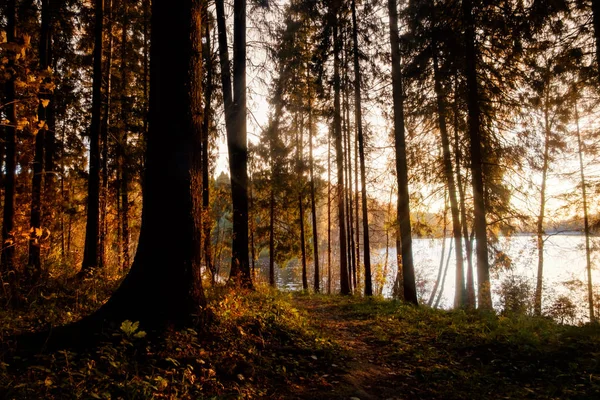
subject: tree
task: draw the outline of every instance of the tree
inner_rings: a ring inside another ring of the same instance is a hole
[[[355,124],[357,131],[358,149],[360,160],[361,196],[362,204],[363,242],[364,255],[365,281],[364,293],[367,297],[373,295],[371,272],[369,226],[367,204],[365,163],[364,138],[362,116],[361,93],[361,73],[359,59],[358,31],[356,13],[356,1],[352,0],[351,6],[352,8],[352,29],[353,51],[354,77]]]
[[[247,112],[246,105],[246,0],[234,0],[234,7],[233,80],[232,129],[227,134],[227,143],[228,147],[233,209],[232,261],[231,266],[230,281],[237,281],[244,286],[251,287],[252,283],[249,261],[248,222],[248,210],[247,137],[246,116]]]
[[[93,68],[92,118],[89,134],[90,147],[89,154],[89,171],[86,227],[84,255],[80,274],[89,274],[93,268],[99,267],[99,246],[100,188],[100,146],[102,101],[102,67],[103,45],[103,34],[104,0],[95,0],[95,13],[93,63]]]
[[[483,171],[482,140],[480,130],[480,103],[477,75],[477,62],[475,30],[472,0],[462,0],[462,9],[465,26],[464,40],[465,46],[465,72],[467,87],[468,125],[471,161],[474,210],[474,227],[476,242],[476,250],[478,282],[478,306],[482,309],[492,309],[492,303],[489,270],[486,212],[484,193]]]
[[[403,100],[404,96],[403,89],[400,55],[397,4],[395,0],[388,0],[389,23],[392,61],[392,75],[394,122],[395,151],[396,159],[396,171],[398,182],[397,214],[401,245],[401,258],[404,299],[414,304],[418,304],[413,261],[410,215],[405,135]]]
[[[342,41],[339,35],[338,17],[339,7],[334,7],[330,12],[330,17],[333,33],[334,57],[334,114],[333,133],[335,144],[337,175],[338,220],[339,228],[340,264],[340,288],[342,295],[349,295],[351,292],[348,265],[346,234],[346,229],[344,175],[344,166],[342,144],[342,124],[341,126],[342,113],[340,101],[341,92],[340,73],[340,57]]]
[[[200,275],[201,222],[202,202],[200,161],[202,113],[201,4],[199,0],[186,0],[175,4],[166,0],[152,1],[149,129],[147,139],[145,181],[141,231],[137,252],[130,271],[121,285],[107,302],[96,312],[74,324],[53,330],[50,339],[47,334],[21,338],[20,346],[35,346],[46,343],[49,348],[85,344],[96,339],[94,335],[108,322],[140,321],[146,330],[165,328],[170,325],[181,326],[198,321],[205,300]]]

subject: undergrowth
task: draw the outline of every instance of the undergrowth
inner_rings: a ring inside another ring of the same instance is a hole
[[[585,399],[600,398],[600,330],[596,326],[574,327],[559,325],[547,319],[463,311],[441,311],[423,307],[417,308],[396,301],[350,297],[282,293],[262,288],[254,292],[217,288],[208,291],[209,308],[213,316],[209,327],[166,332],[162,337],[150,339],[136,321],[123,321],[119,329],[109,334],[103,344],[83,352],[61,351],[24,358],[6,351],[0,359],[0,399],[215,399],[256,398],[288,399],[297,398],[324,399],[361,398],[363,388],[385,399],[424,398],[440,399],[479,398],[515,398]],[[97,287],[95,296],[63,291],[53,297],[42,293],[30,307],[14,311],[0,311],[2,335],[8,335],[72,321],[98,307],[109,292],[107,287]],[[349,377],[363,376],[366,383]]]

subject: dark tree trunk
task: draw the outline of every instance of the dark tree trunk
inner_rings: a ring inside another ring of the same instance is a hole
[[[475,298],[472,258],[472,243],[469,236],[467,218],[465,195],[463,184],[461,171],[462,155],[459,138],[459,129],[458,86],[455,82],[455,92],[453,104],[454,148],[456,171],[456,180],[459,198],[459,204],[461,224],[462,234],[465,243],[467,266],[466,299],[466,306],[469,308],[475,308],[476,303]]]
[[[446,122],[446,114],[447,116],[445,95],[442,88],[441,78],[438,63],[436,44],[434,42],[433,57],[435,89],[437,99],[438,119],[443,151],[444,173],[446,178],[452,219],[452,231],[455,244],[456,264],[455,292],[454,307],[459,308],[464,306],[466,302],[464,274],[464,262],[462,248],[462,241],[459,211],[454,174],[452,163],[449,137]]]
[[[388,6],[390,22],[390,33],[392,64],[392,74],[394,117],[395,145],[396,157],[396,170],[398,182],[398,205],[397,210],[401,244],[403,289],[405,300],[414,304],[418,304],[413,261],[408,184],[408,176],[406,154],[405,134],[403,102],[404,98],[399,44],[398,15],[396,0],[388,0]]]
[[[130,265],[130,257],[129,253],[130,243],[129,214],[129,175],[128,170],[129,166],[128,147],[128,136],[127,132],[128,126],[129,108],[127,91],[129,86],[127,64],[127,57],[126,46],[128,39],[127,32],[129,28],[128,21],[128,7],[126,1],[124,1],[122,25],[121,52],[121,110],[120,133],[118,142],[119,156],[118,164],[120,169],[120,208],[121,240],[122,262],[121,268],[124,271],[128,269]]]
[[[15,86],[16,75],[13,73],[6,82],[5,89],[6,114],[8,123],[5,127],[6,171],[5,178],[2,235],[2,252],[1,257],[2,273],[7,273],[8,278],[9,290],[16,293],[15,272],[15,244],[14,227],[15,205],[16,183],[16,167],[17,163],[16,142],[17,109],[16,105]],[[16,16],[16,4],[15,0],[8,0],[6,7],[6,17],[7,21],[6,30],[8,43],[16,43],[17,39]],[[11,55],[7,66],[9,71],[14,68],[14,55]]]
[[[91,123],[89,134],[90,143],[89,158],[89,167],[87,211],[84,251],[82,266],[80,274],[87,274],[94,268],[99,266],[99,220],[100,206],[99,202],[100,192],[100,140],[101,132],[102,92],[101,88],[102,82],[103,26],[104,0],[95,0],[95,12],[93,77]]]
[[[349,258],[349,269],[351,285],[353,289],[357,289],[357,269],[355,249],[354,230],[353,205],[352,160],[352,150],[350,136],[350,116],[349,93],[348,64],[348,56],[345,57],[344,79],[345,83],[344,92],[344,97],[346,116],[345,121],[345,149],[344,153],[345,155],[347,172],[346,179],[347,183],[346,187],[348,188],[346,197],[347,203],[348,240]]]
[[[212,222],[210,219],[210,189],[209,166],[209,146],[210,126],[212,118],[212,109],[211,105],[213,88],[213,70],[210,28],[208,23],[209,15],[205,7],[203,11],[205,19],[205,34],[206,42],[203,48],[203,57],[206,73],[205,104],[202,138],[202,190],[203,212],[203,242],[204,256],[206,268],[210,271],[213,285],[215,284],[215,267],[212,259],[211,230]]]
[[[478,281],[478,308],[492,310],[492,305],[489,268],[486,215],[484,197],[482,140],[480,128],[480,110],[476,60],[477,60],[472,0],[463,0],[463,16],[465,24],[465,45],[467,94],[468,117],[471,159],[474,213],[474,228],[476,240],[477,271]]]
[[[328,163],[327,171],[328,175],[327,182],[327,222],[327,257],[328,261],[327,264],[328,270],[327,274],[328,278],[327,285],[327,294],[331,294],[331,282],[332,278],[331,261],[332,257],[331,256],[331,197],[331,137],[328,137],[328,151],[327,155]]]
[[[589,317],[592,324],[597,322],[595,315],[592,276],[591,248],[590,239],[590,226],[588,212],[587,193],[583,157],[583,153],[584,153],[579,124],[578,102],[576,100],[574,105],[575,113],[575,117],[577,133],[578,149],[579,157],[580,177],[582,188],[582,196],[584,220],[585,247],[586,251],[586,262],[588,302]]]
[[[230,281],[248,287],[252,287],[252,282],[249,264],[248,219],[248,186],[247,163],[246,90],[246,0],[234,0],[233,84],[233,102],[232,129],[227,132],[227,138],[231,184],[233,216],[232,255]]]
[[[44,153],[46,141],[45,138],[48,131],[48,109],[51,100],[48,92],[42,92],[39,94],[38,117],[39,121],[43,121],[44,125],[39,130],[35,137],[35,149],[32,170],[33,168],[30,222],[30,226],[32,230],[29,245],[29,258],[28,262],[30,270],[30,279],[32,283],[36,282],[41,276],[41,260],[40,241],[42,234],[42,186],[44,174]],[[42,0],[40,41],[39,48],[39,68],[42,73],[46,72],[51,63],[51,58],[50,9],[50,0]],[[49,78],[44,81],[48,82]]]
[[[345,295],[349,295],[351,291],[348,272],[348,263],[346,237],[346,225],[345,206],[344,202],[345,198],[344,181],[344,159],[342,145],[342,128],[341,123],[342,113],[340,101],[341,92],[340,83],[340,64],[341,42],[338,32],[338,21],[337,8],[332,12],[334,51],[334,127],[333,131],[335,143],[337,171],[337,187],[338,209],[339,237],[340,255],[340,286],[341,294]]]
[[[297,176],[299,184],[298,193],[299,215],[300,243],[301,256],[302,274],[302,283],[304,292],[308,290],[307,266],[306,255],[305,230],[304,221],[304,194],[303,171],[303,130],[302,115],[299,115],[300,123],[296,123],[297,134],[296,138],[297,160]]]
[[[102,180],[101,184],[100,201],[100,221],[99,244],[99,258],[100,267],[106,266],[106,242],[108,227],[107,215],[109,191],[109,173],[108,169],[109,147],[108,133],[110,122],[112,78],[112,54],[113,50],[112,19],[112,0],[105,0],[105,14],[107,17],[107,26],[106,30],[108,43],[105,77],[106,85],[104,95],[104,106],[101,133],[101,176]]]
[[[310,69],[308,64],[307,67],[307,73],[308,119],[309,141],[309,162],[310,184],[311,211],[312,221],[313,250],[314,266],[314,289],[315,293],[320,293],[320,275],[319,260],[318,237],[315,191],[314,172],[313,147],[313,138],[314,134],[313,127],[311,82],[310,77]]]
[[[202,112],[201,28],[200,1],[188,0],[175,3],[165,0],[153,0],[152,13],[150,84],[150,119],[148,136],[141,232],[136,256],[129,273],[112,297],[95,313],[74,324],[53,330],[50,338],[47,332],[30,337],[21,337],[18,344],[31,348],[45,343],[49,348],[78,346],[99,340],[96,334],[109,322],[120,323],[124,320],[140,321],[144,330],[165,328],[169,326],[179,327],[197,321],[205,301],[201,281],[200,257],[201,227],[199,216],[202,211],[200,157]]]
[[[365,280],[365,295],[370,297],[373,293],[371,271],[370,248],[369,229],[366,186],[365,154],[364,149],[365,148],[362,121],[361,92],[361,74],[359,60],[358,33],[356,13],[356,1],[352,0],[353,41],[354,49],[353,53],[354,71],[355,123],[357,129],[358,149],[360,160],[360,171],[361,187],[362,209],[363,239]]]

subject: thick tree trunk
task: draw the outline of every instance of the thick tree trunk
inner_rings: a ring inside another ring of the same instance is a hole
[[[234,0],[234,34],[233,53],[234,57],[233,74],[233,111],[232,120],[233,126],[231,130],[227,132],[227,138],[231,184],[233,224],[232,255],[230,277],[230,282],[252,288],[252,282],[249,264],[248,219],[248,186],[247,163],[246,86],[246,0]]]
[[[16,167],[17,163],[16,142],[17,110],[16,103],[15,82],[16,78],[13,72],[6,82],[5,87],[6,115],[9,123],[5,126],[6,172],[5,178],[2,235],[2,248],[1,259],[2,273],[7,275],[7,282],[11,292],[16,293],[15,248],[14,223],[15,211],[16,177]],[[16,16],[16,4],[15,0],[8,0],[6,7],[6,16],[7,22],[6,26],[7,38],[7,43],[16,43],[17,39]],[[12,54],[7,65],[9,71],[13,69],[14,65],[13,55]]]
[[[339,225],[340,267],[340,293],[347,296],[351,293],[350,282],[348,272],[348,258],[346,238],[346,227],[344,177],[344,159],[342,145],[342,127],[341,125],[342,113],[340,101],[341,94],[340,81],[340,64],[341,42],[338,32],[339,31],[337,9],[332,12],[334,51],[334,127],[333,131],[335,143],[337,172],[338,223]]]
[[[443,151],[444,173],[446,178],[452,219],[452,231],[455,244],[456,264],[455,292],[454,307],[459,308],[464,306],[466,302],[465,284],[464,277],[464,262],[462,248],[461,228],[459,214],[459,209],[451,157],[450,144],[446,121],[446,105],[445,96],[443,92],[440,73],[438,63],[436,44],[434,42],[433,58],[435,89],[437,99],[438,119]]]
[[[396,0],[388,0],[392,65],[392,74],[395,142],[396,162],[396,170],[398,182],[398,201],[397,212],[401,244],[402,266],[402,276],[404,296],[405,301],[418,305],[416,288],[412,248],[408,182],[403,104],[404,98],[400,55],[397,5]]]
[[[123,320],[140,321],[144,330],[163,329],[169,326],[177,327],[197,321],[205,301],[201,283],[200,266],[201,227],[199,217],[202,211],[200,157],[202,106],[201,34],[200,1],[188,0],[176,3],[165,0],[154,0],[152,4],[151,77],[150,120],[148,136],[141,232],[137,253],[129,273],[112,297],[95,313],[76,323],[52,330],[50,338],[48,332],[18,339],[19,345],[31,349],[44,344],[49,348],[71,347],[94,342],[100,338],[96,334],[109,322],[120,324]]]
[[[478,307],[482,309],[491,310],[492,306],[488,252],[486,216],[484,194],[482,140],[480,128],[480,110],[476,60],[477,60],[472,0],[463,0],[463,16],[465,24],[465,47],[467,92],[468,117],[471,159],[472,179],[474,210],[474,228],[476,240],[477,271],[478,283]]]
[[[99,266],[99,220],[100,206],[99,202],[100,194],[100,149],[102,98],[102,68],[104,0],[95,0],[95,12],[93,78],[91,120],[89,135],[90,144],[89,157],[89,170],[86,227],[85,236],[84,255],[80,274],[84,275]]]

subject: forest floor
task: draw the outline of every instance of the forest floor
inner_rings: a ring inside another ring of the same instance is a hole
[[[135,322],[126,321],[98,347],[81,351],[66,350],[21,357],[10,350],[10,343],[2,343],[5,350],[0,359],[0,399],[243,399],[500,399],[600,399],[600,328],[593,326],[574,327],[559,325],[547,319],[518,316],[499,316],[475,312],[434,310],[426,307],[416,308],[397,301],[351,297],[282,293],[264,290],[240,293],[218,290],[209,294],[214,321],[200,332],[192,330],[166,332],[160,339],[149,339]],[[65,315],[76,319],[75,309],[64,308],[67,299],[59,299],[64,311],[51,314],[47,310],[56,308],[56,298],[34,306],[29,312],[0,310],[0,331],[4,336],[64,321]]]

